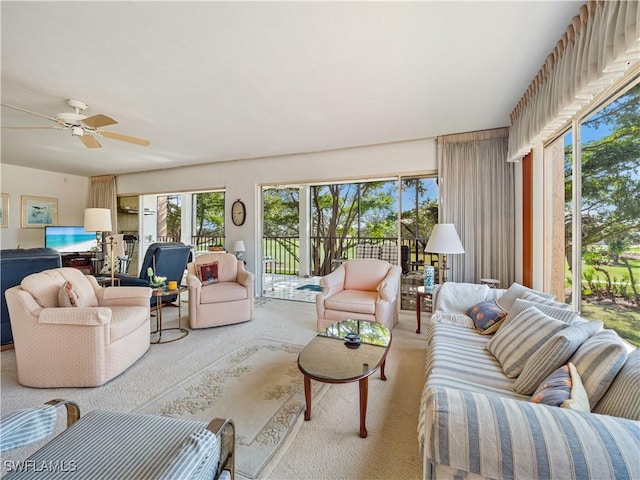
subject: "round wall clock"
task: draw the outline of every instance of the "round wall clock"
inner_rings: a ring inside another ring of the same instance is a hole
[[[234,225],[239,226],[244,225],[246,218],[246,208],[244,203],[239,199],[232,204],[231,212],[232,218]]]

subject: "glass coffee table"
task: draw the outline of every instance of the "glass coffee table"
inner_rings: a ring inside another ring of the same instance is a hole
[[[342,383],[359,382],[360,411],[360,436],[365,439],[368,434],[365,423],[368,395],[368,377],[380,367],[380,376],[382,380],[387,380],[384,371],[387,354],[391,345],[392,335],[388,328],[381,324],[360,320],[347,320],[335,323],[320,333],[304,347],[298,358],[298,366],[304,377],[304,385],[306,406],[305,417],[306,422],[311,419],[311,380],[327,383]],[[360,342],[348,341],[347,338],[355,334],[359,337]]]

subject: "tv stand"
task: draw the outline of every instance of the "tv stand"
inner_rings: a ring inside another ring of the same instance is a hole
[[[85,274],[94,274],[93,262],[92,261],[95,257],[95,253],[89,252],[85,252],[83,253],[61,253],[62,267],[68,267],[75,268],[81,270]]]

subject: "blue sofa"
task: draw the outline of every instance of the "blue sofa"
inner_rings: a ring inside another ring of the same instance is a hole
[[[0,276],[1,298],[0,321],[1,328],[0,333],[0,340],[2,345],[13,344],[13,338],[9,314],[6,303],[5,295],[5,291],[10,288],[20,284],[23,278],[33,273],[37,273],[42,271],[61,267],[61,256],[56,250],[48,248],[33,248],[29,249],[6,249],[0,251]]]

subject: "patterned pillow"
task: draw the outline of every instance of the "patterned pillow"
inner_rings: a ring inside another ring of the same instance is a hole
[[[66,281],[61,287],[58,293],[58,303],[60,307],[81,307],[83,306],[80,300],[79,294],[73,285],[70,281]]]
[[[515,378],[521,373],[528,358],[535,352],[550,338],[560,330],[569,327],[569,325],[544,314],[533,305],[525,309],[508,324],[501,327],[494,336],[486,345],[487,350],[494,355],[501,365],[505,374],[509,378]]]
[[[358,244],[356,250],[356,258],[367,258],[380,259],[380,245],[362,244]]]
[[[568,365],[564,365],[557,369],[550,375],[544,379],[536,389],[531,398],[532,403],[539,403],[559,407],[562,403],[570,398],[572,383]]]
[[[549,375],[560,366],[564,364],[587,339],[602,329],[603,323],[599,320],[589,322],[582,322],[561,330],[554,335],[535,352],[527,360],[521,373],[515,381],[514,390],[519,393],[526,395],[531,395],[542,380]]]
[[[522,298],[523,294],[527,292],[532,292],[538,295],[538,296],[553,299],[555,298],[555,296],[547,293],[534,290],[524,286],[516,282],[514,282],[507,290],[498,300],[498,303],[504,310],[509,311],[514,302],[519,298]]]
[[[600,414],[609,415],[640,421],[640,349],[635,349],[628,357],[623,367],[617,375],[610,387],[598,403],[593,411]]]
[[[203,284],[211,284],[219,282],[218,265],[218,261],[210,263],[202,264],[196,264],[198,277]]]
[[[589,412],[589,404],[588,399],[580,378],[574,365],[570,363],[560,367],[543,380],[531,397],[531,401],[535,403],[540,403],[553,406],[578,410]]]
[[[517,299],[509,310],[502,327],[504,327],[514,318],[526,308],[530,306],[534,306],[547,315],[551,317],[569,324],[573,324],[579,317],[578,313],[568,308],[558,308],[549,305],[545,305],[540,303],[522,299]]]
[[[530,291],[526,291],[521,295],[520,299],[531,301],[539,304],[551,306],[561,309],[569,309],[572,307],[569,304],[555,301],[553,298],[549,298],[541,296],[536,293]]]
[[[625,363],[628,355],[627,350],[623,342],[613,330],[604,329],[584,342],[574,354],[570,360],[575,366],[581,377],[589,398],[592,410],[613,382],[616,376]]]
[[[482,302],[468,309],[467,314],[473,321],[474,324],[477,331],[482,334],[491,334],[498,330],[498,329],[508,313],[498,306],[495,300],[484,302]]]

